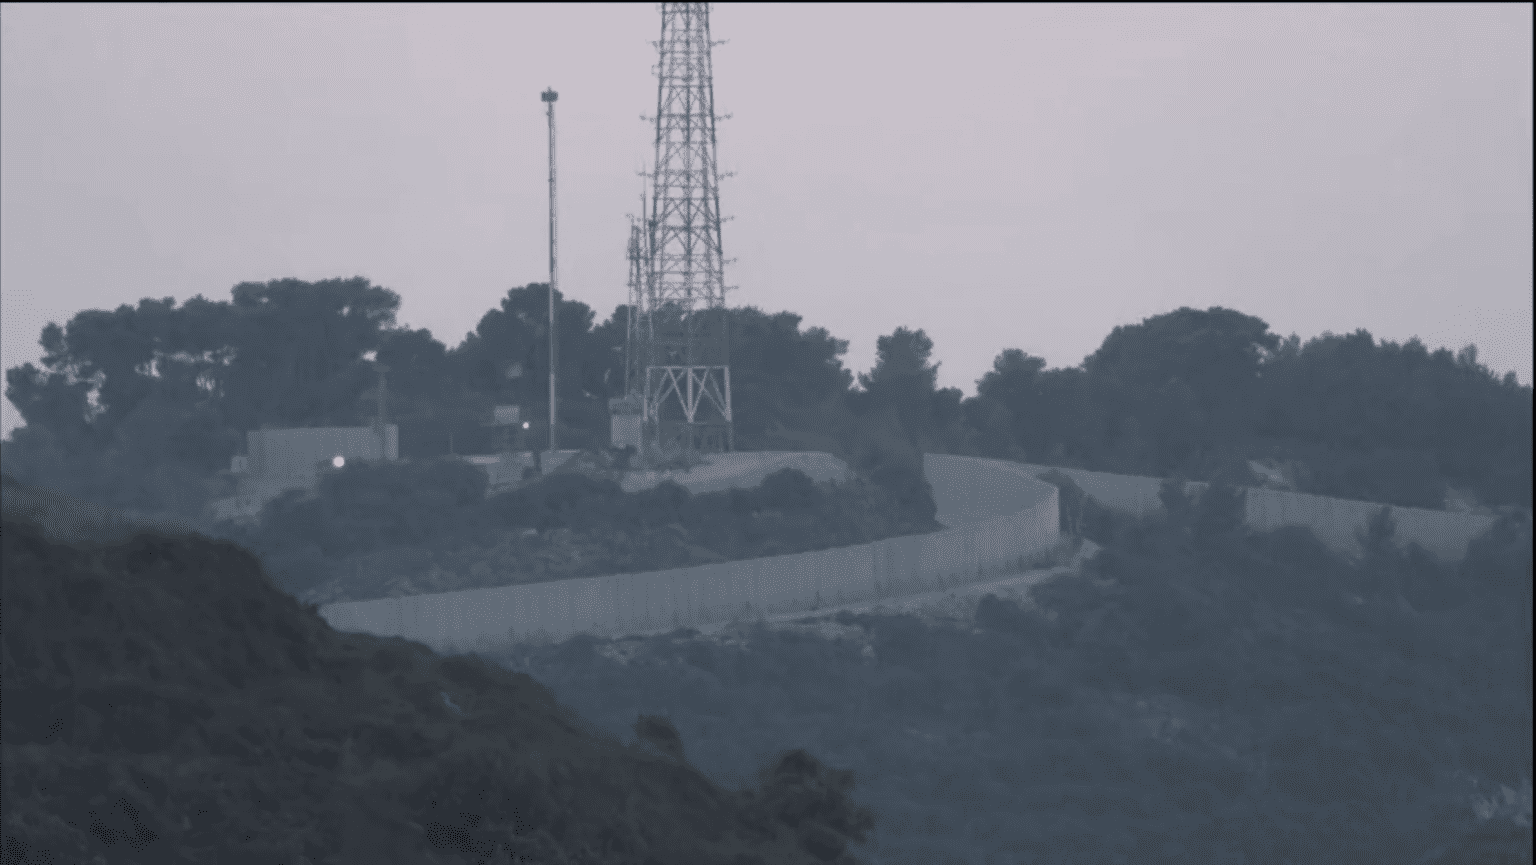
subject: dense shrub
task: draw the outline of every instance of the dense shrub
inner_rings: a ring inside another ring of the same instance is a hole
[[[1127,518],[1106,508],[1096,500],[1089,496],[1065,472],[1050,470],[1040,474],[1038,478],[1059,487],[1059,529],[1070,537],[1090,539],[1100,543],[1107,543],[1114,535],[1117,525],[1127,522]]]
[[[670,480],[631,495],[612,480],[574,472],[556,472],[521,487],[485,498],[485,475],[473,466],[450,460],[421,463],[355,464],[323,477],[315,494],[289,493],[268,505],[257,528],[225,528],[229,536],[256,549],[281,585],[311,602],[323,603],[613,573],[636,572],[830,548],[936,529],[931,493],[909,454],[891,455],[871,447],[862,464],[879,479],[820,485],[794,468],[780,469],[756,487],[695,495]]]
[[[554,647],[512,649],[497,659],[546,683],[604,729],[622,731],[640,713],[668,714],[695,763],[723,784],[749,783],[762,758],[789,743],[809,743],[833,765],[853,769],[877,820],[869,845],[852,849],[876,862],[1217,862],[1280,863],[1531,862],[1530,527],[1506,517],[1452,566],[1393,543],[1389,521],[1377,521],[1361,561],[1344,560],[1300,527],[1253,535],[1235,523],[1241,497],[1217,487],[1145,520],[1114,516],[1097,536],[1106,547],[1083,571],[1036,585],[1027,605],[989,595],[965,628],[905,616],[842,613],[804,632],[745,627],[715,641],[684,631],[660,637],[589,641],[579,658]]]

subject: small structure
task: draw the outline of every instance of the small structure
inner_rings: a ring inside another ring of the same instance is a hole
[[[367,426],[253,430],[247,433],[247,454],[232,457],[231,472],[236,477],[237,495],[209,503],[215,519],[249,519],[257,516],[266,502],[291,489],[314,489],[322,469],[334,467],[337,457],[343,462],[358,460],[363,461],[398,460],[398,426],[393,424]]]
[[[521,407],[517,405],[495,405],[492,410],[490,421],[484,425],[492,429],[493,447],[498,454],[514,450],[514,440],[520,441],[522,431],[528,427],[521,417]]]
[[[255,430],[247,432],[247,456],[250,476],[254,478],[302,480],[305,486],[313,485],[320,465],[340,456],[347,460],[377,461],[398,459],[398,425],[384,425],[382,437],[376,425],[357,427],[329,427]]]
[[[611,432],[610,445],[616,448],[633,447],[638,451],[642,448],[643,409],[642,399],[636,394],[608,400],[609,407]]]

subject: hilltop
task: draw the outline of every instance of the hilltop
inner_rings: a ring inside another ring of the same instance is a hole
[[[588,454],[579,453],[560,469],[516,487],[489,494],[486,473],[454,459],[354,465],[323,475],[314,493],[291,492],[267,504],[257,525],[218,525],[212,531],[256,553],[277,585],[303,601],[322,604],[454,591],[620,573],[635,573],[839,547],[938,530],[935,505],[917,454],[881,454],[865,474],[819,483],[790,465],[733,488],[694,492],[667,477],[653,487],[628,490]],[[728,472],[704,475],[718,487],[742,479]]]

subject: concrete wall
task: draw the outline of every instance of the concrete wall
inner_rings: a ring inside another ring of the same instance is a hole
[[[643,417],[638,414],[613,414],[610,418],[610,442],[611,446],[620,448],[633,446],[638,451],[642,445]]]
[[[1383,505],[1272,489],[1246,488],[1245,524],[1256,531],[1266,531],[1288,525],[1308,527],[1326,545],[1349,556],[1362,552],[1354,534],[1356,529],[1363,529]],[[1454,561],[1464,557],[1469,542],[1495,523],[1497,516],[1391,506],[1391,514],[1397,525],[1396,540],[1401,546],[1413,541],[1443,560]],[[1161,511],[1160,478],[1122,475],[1020,463],[1020,467],[1035,475],[1054,470],[1070,476],[1083,491],[1109,508],[1142,515]],[[1205,483],[1187,482],[1186,493],[1197,495],[1205,489]]]
[[[1286,525],[1304,525],[1329,547],[1354,555],[1361,551],[1353,533],[1358,528],[1362,529],[1381,508],[1381,504],[1323,497],[1294,492],[1263,489],[1248,489],[1245,522],[1255,530],[1266,531]],[[1413,541],[1443,561],[1458,561],[1465,556],[1470,541],[1488,530],[1497,520],[1497,515],[1464,513],[1393,506],[1389,509],[1396,524],[1395,540],[1399,546]]]
[[[925,474],[955,525],[942,531],[820,551],[646,573],[616,575],[328,605],[319,611],[337,630],[404,636],[444,651],[484,648],[524,640],[561,640],[577,633],[616,635],[816,609],[840,603],[885,598],[960,585],[1019,570],[1027,559],[1054,549],[1059,540],[1057,488],[1034,479],[1013,463],[975,458],[933,455],[925,458]],[[969,491],[978,488],[987,491],[978,498]]]

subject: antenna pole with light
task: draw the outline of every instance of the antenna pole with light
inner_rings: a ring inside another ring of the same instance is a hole
[[[554,107],[558,94],[550,87],[541,94],[541,100],[548,104],[549,150],[549,319],[549,397],[550,403],[548,448],[552,454],[556,447],[556,335],[555,294],[557,286],[557,239],[555,141],[556,137]]]

